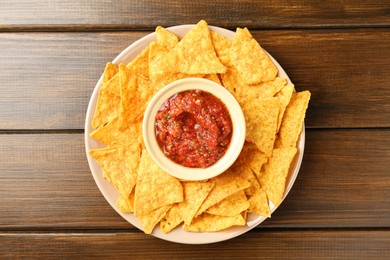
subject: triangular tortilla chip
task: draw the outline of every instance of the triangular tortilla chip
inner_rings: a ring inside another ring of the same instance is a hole
[[[216,52],[217,56],[223,65],[227,66],[225,67],[231,66],[230,61],[230,49],[232,42],[232,41],[223,36],[218,33],[214,32],[211,32],[211,37],[214,48]]]
[[[294,91],[294,85],[292,84],[287,84],[277,93],[275,97],[280,103],[280,108],[278,118],[278,123],[277,130],[278,132],[282,121],[285,110],[290,101],[292,95]]]
[[[133,74],[122,64],[119,65],[120,85],[120,93],[121,97],[119,118],[118,125],[119,130],[125,130],[133,124],[141,121],[148,102],[152,96],[153,91],[149,85],[148,80],[140,76]]]
[[[123,131],[118,130],[118,116],[111,121],[107,124],[100,127],[92,132],[90,136],[96,140],[105,144],[109,146],[118,146],[134,142],[143,143],[143,140],[141,135],[142,129],[142,122],[138,122],[132,125]]]
[[[175,228],[180,225],[183,221],[181,212],[181,208],[179,206],[180,203],[175,203],[170,209],[161,220],[160,223],[160,230],[164,233],[166,234],[170,232]]]
[[[103,84],[107,82],[112,78],[118,73],[118,67],[114,64],[112,62],[108,62],[106,65],[103,76],[102,82]]]
[[[142,224],[143,230],[146,234],[151,234],[154,228],[161,219],[165,216],[167,212],[172,206],[173,205],[168,205],[153,210],[145,215],[137,216]]]
[[[289,148],[278,148],[273,151],[273,156],[269,160],[267,164],[265,164],[261,172],[260,180],[261,186],[265,188],[267,196],[274,204],[276,207],[281,203],[283,198],[286,185],[287,178],[289,171],[290,165],[298,149],[294,147],[293,148],[287,147]]]
[[[157,43],[153,43],[150,45],[149,56],[149,77],[153,84],[169,81],[169,78],[176,78],[179,72],[180,71],[176,70],[177,66],[177,58],[173,51]]]
[[[115,147],[108,147],[104,148],[92,149],[89,152],[92,157],[98,162],[102,169],[103,174],[106,179],[113,183],[116,189],[121,196],[128,197],[133,189],[136,183],[137,175],[137,170],[139,165],[141,148],[137,142],[135,142],[125,146]]]
[[[183,201],[183,188],[180,182],[175,178],[162,170],[154,163],[146,149],[143,149],[142,156],[139,168],[137,181],[135,191],[134,212],[137,217],[141,217],[158,208],[168,205]]]
[[[188,224],[190,223],[196,214],[199,208],[204,201],[215,185],[214,183],[206,182],[184,182],[185,196],[185,200],[182,206],[182,217],[184,222]]]
[[[164,233],[168,233],[181,223],[184,221],[186,224],[190,224],[195,215],[199,208],[202,203],[214,186],[214,183],[204,182],[183,182],[184,194],[184,201],[176,204],[167,212],[166,216],[162,219],[160,224],[160,228]]]
[[[160,26],[157,26],[155,32],[156,30],[156,36],[157,42],[159,45],[168,49],[172,49],[178,44],[179,40],[177,36],[171,32],[164,28]]]
[[[167,76],[159,79],[161,79],[161,80],[156,82],[156,81],[151,82],[154,93],[156,93],[164,87],[170,83],[177,80],[187,78],[201,78],[205,75],[201,74],[195,74],[191,75],[182,73],[177,73],[175,74],[167,74]]]
[[[238,89],[239,99],[241,103],[241,104],[245,104],[249,102],[252,102],[256,100],[264,100],[273,98],[276,95],[285,87],[287,83],[286,79],[277,77],[273,80],[252,85],[244,85],[242,88]]]
[[[229,217],[235,216],[248,209],[250,205],[250,204],[246,196],[244,191],[240,191],[231,195],[213,206],[206,210],[206,213],[213,215],[224,216],[231,216]]]
[[[281,124],[279,132],[279,141],[281,146],[286,147],[295,147],[299,136],[302,130],[302,128],[308,103],[310,99],[310,91],[302,91],[304,92],[293,93],[289,103],[285,111]]]
[[[201,215],[205,211],[212,206],[238,191],[246,189],[250,186],[249,182],[240,178],[237,174],[229,169],[218,176],[211,179],[210,182],[214,183],[215,186],[206,199],[200,207],[196,215],[197,216]]]
[[[279,111],[279,102],[275,99],[271,99],[269,100],[262,100],[254,102],[247,103],[243,108],[244,115],[246,120],[246,140],[253,143],[258,147],[260,151],[266,154],[266,156],[271,157],[274,144],[275,140]]]
[[[119,73],[114,73],[115,71],[118,72],[118,68],[114,65],[112,63],[108,63],[106,66],[105,74],[103,78],[103,83],[100,87],[95,110],[94,117],[92,121],[92,127],[96,129],[113,120],[119,114],[121,97],[120,94],[120,84]],[[147,78],[149,77],[148,62],[149,46],[143,50],[141,54],[136,57],[133,61],[126,65],[129,74],[133,74]]]
[[[148,66],[149,66],[148,62],[149,52],[149,47],[147,47],[132,61],[126,65],[126,67],[129,71],[130,74],[140,76],[144,78],[148,78],[149,74],[149,70]],[[119,81],[119,76],[117,73],[118,77],[118,83]]]
[[[273,98],[287,83],[286,79],[277,77],[274,80],[252,85],[245,84],[240,78],[236,69],[232,68],[228,68],[227,72],[225,74],[221,74],[222,78],[223,85],[232,93],[240,104],[242,106],[250,102],[255,102],[258,100],[264,100]]]
[[[195,232],[214,232],[218,231],[234,226],[244,226],[246,223],[246,219],[240,214],[232,217],[212,215],[205,213],[200,216],[194,219],[190,225],[183,225],[183,229],[186,231]]]
[[[245,142],[242,150],[235,164],[246,166],[250,168],[255,174],[257,178],[259,178],[262,165],[266,163],[268,161],[268,157],[258,149],[256,145],[250,142]]]
[[[114,77],[109,80],[101,85],[100,87],[96,105],[94,115],[92,122],[92,127],[95,129],[107,123],[117,116],[119,112],[120,97],[119,92],[119,85],[118,78],[114,76]]]
[[[117,207],[123,212],[130,213],[134,211],[134,188],[133,190],[129,196],[119,196],[119,197],[116,203]]]
[[[263,216],[270,217],[270,211],[267,198],[265,189],[262,188],[258,180],[254,174],[251,169],[244,165],[237,166],[233,168],[236,172],[240,174],[241,178],[247,180],[251,185],[250,187],[244,190],[245,194],[248,196],[249,206],[248,212]]]
[[[182,40],[178,43],[174,49],[175,53],[178,58],[178,64],[180,72],[187,74],[202,74],[223,73],[226,71],[226,67],[221,63],[217,56],[213,46],[208,26],[206,22],[202,20],[185,35]]]
[[[217,74],[208,74],[204,76],[204,78],[215,82],[216,83],[222,85],[222,84]]]
[[[278,72],[277,67],[273,63],[266,52],[261,47],[258,42],[254,39],[247,28],[241,29],[242,28],[237,28],[235,36],[233,40],[232,45],[230,49],[230,59],[232,63],[237,69],[243,81],[248,84],[254,84],[269,81],[275,79]]]
[[[252,195],[249,199],[250,206],[247,213],[251,213],[259,215],[270,218],[271,216],[270,207],[269,209],[268,201],[265,189],[261,188],[261,190]]]

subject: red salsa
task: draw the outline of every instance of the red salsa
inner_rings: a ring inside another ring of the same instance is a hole
[[[228,111],[226,107],[218,98],[207,92],[196,90],[191,90],[180,92],[163,103],[156,116],[155,127],[155,131],[158,143],[165,155],[173,161],[186,167],[201,168],[205,168],[213,164],[223,156],[229,145],[232,133],[232,122]]]

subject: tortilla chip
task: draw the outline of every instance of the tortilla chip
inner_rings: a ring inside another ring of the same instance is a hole
[[[285,110],[290,101],[292,95],[294,91],[294,85],[292,84],[286,84],[275,96],[275,97],[280,103],[280,108],[278,117],[278,121],[277,132],[279,131],[280,127],[283,117]]]
[[[164,87],[170,83],[177,80],[187,78],[201,78],[205,75],[201,74],[195,74],[191,75],[182,73],[177,73],[175,74],[167,74],[166,77],[161,77],[159,81],[157,81],[151,82],[154,93],[156,93]]]
[[[100,87],[96,105],[94,115],[92,122],[92,127],[95,129],[107,123],[117,116],[119,111],[119,103],[120,101],[118,77],[114,77],[109,80],[101,85]]]
[[[122,64],[119,65],[120,85],[120,93],[121,97],[119,118],[118,125],[119,130],[123,130],[127,129],[131,125],[142,121],[143,114],[146,108],[146,106],[153,94],[153,90],[149,87],[148,80],[142,77],[137,76],[133,74],[130,76],[130,71]]]
[[[242,80],[247,84],[254,84],[269,81],[274,79],[278,73],[278,69],[273,63],[266,52],[252,36],[247,28],[241,29],[242,28],[237,28],[235,36],[233,40],[232,45],[230,49],[230,59],[232,63],[237,69],[240,75]]]
[[[267,164],[265,164],[261,172],[260,180],[261,186],[265,188],[267,196],[274,204],[276,207],[281,203],[283,198],[286,185],[287,178],[289,171],[290,165],[297,151],[297,147],[288,147],[286,148],[278,148],[274,150],[272,158],[270,158]]]
[[[248,212],[270,218],[271,216],[270,207],[269,209],[268,201],[265,189],[261,188],[261,190],[252,195],[249,199],[250,206],[248,210]]]
[[[116,179],[112,180],[112,175],[116,175],[120,178],[124,179],[125,176],[119,162],[116,157],[116,148],[106,147],[108,148],[96,149],[90,149],[89,153],[98,163],[101,168],[104,179],[105,179],[111,183]],[[117,184],[113,183],[116,190],[118,191]],[[111,165],[111,160],[113,160],[113,162]]]
[[[119,196],[118,200],[117,200],[116,204],[120,211],[128,213],[132,213],[134,210],[134,188],[133,190],[129,196],[122,196],[124,195]]]
[[[92,121],[92,127],[96,129],[111,121],[118,116],[120,108],[120,102],[121,98],[120,93],[120,82],[119,73],[113,73],[118,70],[115,65],[107,64],[106,67],[107,73],[103,78],[103,84],[100,86],[99,93],[95,110],[94,117]],[[141,54],[128,64],[126,66],[128,70],[128,74],[133,74],[147,78],[149,77],[148,62],[149,47],[144,49]],[[105,80],[110,79],[107,81]]]
[[[137,90],[138,86],[137,85],[138,77],[130,72],[122,63],[119,66],[120,90],[121,101],[120,104],[120,109],[118,125],[119,130],[123,130],[127,128],[131,124],[139,121],[139,116],[140,114],[139,107],[132,102],[136,102],[137,96]],[[135,109],[134,114],[132,109]]]
[[[302,129],[303,124],[307,107],[308,107],[308,103],[310,99],[310,91],[302,91],[304,92],[293,93],[290,102],[287,107],[284,114],[281,124],[279,132],[279,142],[282,147],[295,147]]]
[[[90,136],[96,140],[109,146],[118,146],[127,144],[135,142],[143,143],[142,134],[141,136],[142,129],[142,125],[140,121],[132,125],[123,131],[118,130],[118,117],[117,117],[107,124],[100,127],[92,132]]]
[[[232,41],[223,36],[218,33],[214,32],[211,31],[211,37],[214,48],[217,55],[222,64],[226,66],[226,67],[231,66],[230,57],[230,49],[232,42]]]
[[[178,58],[179,71],[186,74],[203,74],[222,73],[226,72],[226,68],[220,61],[217,56],[213,46],[208,26],[206,22],[202,20],[186,34],[180,42],[176,46],[174,50]]]
[[[238,73],[236,69],[232,68],[228,68],[225,74],[220,74],[222,80],[222,84],[237,100],[240,104],[239,99],[239,94],[238,96],[239,89],[243,88],[244,86],[238,79]]]
[[[246,120],[246,140],[255,144],[261,152],[263,152],[267,157],[271,157],[274,144],[275,140],[279,111],[279,102],[273,98],[269,100],[259,100],[261,101],[247,103],[243,108],[244,115]]]
[[[268,157],[258,149],[256,145],[250,142],[245,142],[242,150],[240,154],[235,163],[236,164],[249,167],[255,174],[257,178],[259,178],[262,165],[266,163],[268,161]]]
[[[175,228],[180,225],[183,221],[180,207],[177,205],[180,203],[175,203],[161,220],[160,223],[160,230],[164,233],[166,234],[170,232]]]
[[[246,85],[238,90],[239,98],[241,104],[245,104],[249,102],[253,102],[255,100],[265,100],[273,98],[276,95],[285,87],[287,83],[287,79],[277,77],[273,80],[252,85]]]
[[[118,67],[114,64],[112,62],[108,62],[106,65],[103,76],[102,82],[103,84],[107,82],[112,78],[118,73]]]
[[[255,102],[257,100],[264,100],[273,98],[287,83],[286,79],[281,78],[277,77],[274,80],[257,84],[251,85],[246,84],[241,80],[237,70],[233,68],[229,68],[225,74],[221,74],[223,84],[235,97],[242,107],[247,103],[251,102]]]
[[[149,47],[147,47],[132,61],[125,66],[129,70],[129,74],[134,75],[136,75],[144,78],[148,78],[149,76],[149,70],[148,66],[149,66],[148,62],[149,54]],[[119,74],[118,76],[118,83],[119,81]]]
[[[158,208],[168,205],[183,201],[183,188],[180,182],[175,178],[162,170],[154,163],[146,149],[144,149],[142,154],[135,191],[134,212],[137,217],[141,217]]]
[[[134,142],[134,143],[125,146],[117,147],[110,147],[95,149],[91,149],[89,152],[92,157],[98,162],[102,169],[103,175],[108,181],[112,182],[114,186],[118,192],[121,196],[128,197],[133,189],[136,183],[137,175],[137,171],[139,163],[139,157],[141,149],[138,143]]]
[[[165,82],[171,78],[176,78],[178,73],[177,66],[177,58],[175,54],[170,50],[156,43],[152,43],[150,46],[149,57],[149,74],[150,80],[154,83],[158,83]]]
[[[238,173],[241,178],[248,181],[251,185],[250,187],[244,190],[245,194],[247,195],[249,204],[249,208],[248,212],[263,216],[270,217],[270,211],[266,194],[265,189],[262,188],[259,183],[258,180],[254,174],[251,169],[244,165],[234,165],[232,169]]]
[[[241,214],[231,217],[212,215],[205,213],[200,216],[194,219],[190,225],[183,225],[183,229],[186,231],[195,232],[214,232],[218,231],[234,226],[243,226],[246,224],[246,220],[244,218]]]
[[[159,45],[168,49],[172,49],[178,44],[179,40],[177,36],[171,32],[160,26],[157,26],[156,29],[156,36],[157,42]]]
[[[201,206],[195,216],[195,217],[200,215],[208,209],[229,196],[241,190],[243,190],[249,187],[250,183],[245,180],[241,179],[239,175],[238,175],[233,171],[229,169],[220,175],[209,180],[211,182],[215,184],[215,186]]]
[[[184,201],[176,204],[167,212],[166,216],[162,219],[160,224],[160,228],[164,233],[168,233],[184,221],[186,224],[190,224],[195,215],[199,208],[202,203],[214,186],[214,183],[202,182],[183,182],[184,194]]]
[[[216,83],[222,85],[222,84],[217,74],[208,74],[204,76],[204,78],[215,82]]]
[[[201,205],[214,187],[215,185],[214,183],[206,182],[184,182],[185,196],[185,200],[182,206],[182,215],[183,221],[187,224],[191,223]]]
[[[151,234],[154,228],[161,219],[165,216],[167,212],[172,206],[173,205],[168,205],[153,210],[145,215],[137,216],[142,224],[143,230],[146,234]]]
[[[103,84],[100,89],[97,103],[96,108],[102,111],[100,116],[95,110],[95,117],[102,116],[101,122],[96,122],[92,124],[95,129],[103,124],[108,122],[118,115],[119,111],[120,91],[120,83],[119,78],[118,67],[113,68],[111,64],[109,65],[107,63],[106,70],[108,65],[109,67],[109,71],[108,75],[103,77]],[[148,77],[148,60],[149,46],[139,55],[131,62],[126,66],[129,70],[129,74],[133,74],[140,75],[146,78]],[[107,79],[111,76],[110,80],[104,81]],[[116,72],[113,76],[114,70]],[[99,119],[94,119],[97,121]]]
[[[231,195],[213,206],[206,210],[206,213],[213,215],[224,216],[235,216],[248,209],[250,205],[250,204],[246,196],[244,191],[240,191]]]

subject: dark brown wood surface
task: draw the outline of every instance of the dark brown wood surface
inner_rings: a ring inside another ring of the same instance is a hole
[[[350,228],[354,227],[365,228],[390,227],[390,188],[388,184],[390,164],[390,138],[390,130],[346,130],[306,130],[306,149],[301,169],[293,189],[284,202],[271,218],[267,220],[260,228],[337,228],[341,226]],[[3,167],[0,209],[0,230],[48,230],[59,229],[63,230],[86,229],[127,229],[133,227],[120,218],[100,194],[87,165],[82,134],[13,134],[11,135],[0,135],[0,163]]]
[[[390,259],[390,1],[285,1],[133,1],[23,0],[19,1],[3,0],[0,4],[0,259],[85,258],[99,257],[103,258],[194,259],[237,258],[296,259]],[[121,218],[106,201],[95,184],[86,160],[83,136],[85,115],[90,96],[106,62],[114,59],[124,48],[152,31],[158,25],[168,26],[195,23],[204,18],[210,24],[232,29],[247,26],[266,50],[282,65],[298,90],[311,90],[312,96],[306,120],[306,144],[304,158],[298,177],[290,193],[272,217],[248,233],[227,241],[205,245],[185,245],[172,243],[146,235]]]
[[[283,67],[298,90],[311,90],[312,98],[306,122],[307,127],[314,128],[390,127],[390,72],[390,60],[383,57],[390,57],[390,31],[385,29],[350,29],[346,30],[306,30],[254,31],[254,35],[262,45]],[[147,34],[146,32],[86,33],[57,33],[0,33],[0,56],[4,60],[0,64],[0,82],[6,83],[0,85],[0,112],[0,129],[84,129],[85,113],[89,99],[107,61],[111,61],[125,48],[139,38]]]
[[[138,233],[119,232],[115,234],[111,233],[64,233],[60,232],[55,234],[37,233],[22,233],[8,232],[0,233],[0,243],[9,250],[4,252],[4,256],[11,258],[16,256],[27,258],[35,257],[37,253],[46,258],[86,258],[94,258],[98,257],[106,259],[126,259],[130,256],[134,259],[246,259],[263,259],[349,259],[353,260],[360,259],[388,259],[390,255],[390,250],[388,246],[390,239],[387,231],[348,231],[328,230],[324,231],[312,230],[294,231],[253,231],[243,235],[239,238],[215,244],[201,245],[185,245],[172,243]]]
[[[88,1],[66,0],[54,0],[50,1],[26,0],[15,1],[11,0],[3,0],[0,10],[0,29],[18,29],[22,28],[49,29],[61,28],[75,30],[86,29],[136,29],[153,28],[157,25],[168,26],[181,24],[196,23],[202,19],[206,19],[210,24],[232,28],[239,26],[253,28],[337,27],[374,27],[386,26],[390,23],[389,10],[389,2],[372,0],[360,1],[337,0],[319,1],[278,0],[274,1],[222,0],[209,1],[205,0],[193,1],[170,0],[166,1],[146,0],[142,1],[132,0],[109,1],[103,0]]]

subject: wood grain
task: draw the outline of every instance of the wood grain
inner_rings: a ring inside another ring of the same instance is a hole
[[[356,1],[340,0],[318,1],[281,0],[269,1],[240,0],[190,1],[169,0],[165,1],[105,0],[84,1],[70,0],[1,0],[0,7],[0,259],[102,258],[107,259],[255,259],[390,259],[390,47],[390,1]],[[224,242],[197,246],[172,243],[144,234],[120,217],[104,198],[94,181],[87,163],[83,137],[85,114],[91,94],[107,62],[112,60],[125,48],[143,36],[152,32],[157,25],[168,26],[196,23],[203,18],[210,24],[234,30],[238,27],[248,27],[259,42],[284,68],[298,90],[311,90],[312,97],[306,119],[306,143],[304,159],[297,179],[289,195],[272,216],[256,228],[236,238]]]
[[[253,28],[343,27],[362,27],[385,26],[390,24],[389,6],[387,1],[349,1],[345,0],[339,1],[335,0],[327,1],[289,1],[285,0],[269,1],[251,1],[245,0],[235,1],[231,0],[227,1],[218,0],[214,1],[187,1],[171,0],[162,2],[154,0],[139,1],[133,0],[125,0],[113,1],[97,0],[93,1],[61,0],[44,1],[36,0],[23,0],[19,1],[3,0],[0,10],[0,30],[24,30],[28,29],[51,30],[60,29],[74,30],[97,29],[138,29],[153,28],[157,25],[169,26],[183,24],[195,23],[204,18],[211,24],[232,28],[238,26]]]
[[[308,225],[318,227],[386,227],[390,226],[389,218],[390,214],[390,159],[390,149],[390,130],[341,130],[306,130],[306,141],[304,157],[298,177],[290,193],[266,225],[274,227],[304,227]]]
[[[82,129],[86,108],[94,87],[104,69],[106,62],[113,60],[119,52],[137,39],[141,37],[146,33],[117,34],[107,33],[88,34],[78,33],[24,33],[20,34],[0,34],[0,92],[0,124],[2,129]]]
[[[172,243],[139,233],[25,233],[0,233],[0,241],[2,245],[3,257],[10,258],[30,258],[36,256],[38,251],[41,258],[92,258],[96,257],[114,259],[132,258],[139,259],[174,259],[178,258],[193,259],[251,259],[255,258],[270,259],[382,259],[388,259],[390,255],[390,250],[388,246],[390,242],[390,231],[296,231],[272,231],[250,232],[233,239],[220,243],[204,245],[187,245]]]
[[[255,37],[282,65],[299,91],[307,89],[313,93],[305,125],[310,128],[338,128],[390,127],[390,73],[390,59],[384,58],[390,56],[388,45],[390,41],[390,31],[385,29],[355,29],[351,30],[294,30],[252,31]],[[0,33],[0,129],[82,129],[84,125],[85,113],[91,93],[107,61],[110,61],[126,47],[148,32],[118,32],[113,33]]]
[[[43,135],[0,135],[0,164],[2,168],[0,175],[1,182],[0,197],[0,221],[2,228],[16,229],[43,228],[83,228],[118,227],[118,221],[121,228],[129,228],[104,199],[94,181],[88,166],[83,145],[83,136],[79,134],[45,134]]]
[[[290,194],[270,219],[265,221],[259,228],[308,228],[367,227],[375,228],[390,227],[390,180],[389,176],[390,162],[390,137],[390,130],[308,130],[307,134],[305,155],[298,178]],[[0,230],[45,230],[132,229],[133,227],[118,216],[105,200],[94,182],[87,163],[83,146],[83,134],[30,134],[2,135],[0,137],[0,164],[3,168],[0,172],[1,187],[0,192]]]

